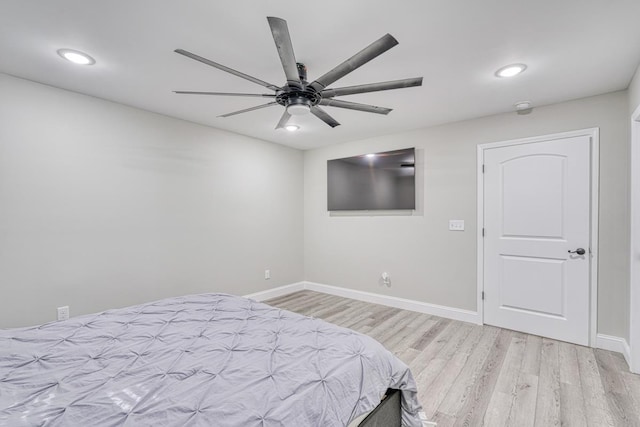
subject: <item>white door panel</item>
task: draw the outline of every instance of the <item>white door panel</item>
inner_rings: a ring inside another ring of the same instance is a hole
[[[590,137],[584,136],[487,149],[484,153],[485,174],[484,179],[484,215],[485,223],[484,256],[485,323],[585,345],[589,343],[590,240]],[[581,247],[588,251],[584,256],[577,255],[567,252]]]
[[[513,310],[519,310],[536,314],[544,314],[564,318],[566,301],[564,297],[565,260],[524,257],[502,256],[502,267],[503,277],[498,295],[500,307]]]
[[[507,160],[501,164],[502,200],[502,236],[549,238],[563,238],[563,203],[564,189],[557,183],[563,183],[566,169],[566,158],[561,156],[541,155],[534,155]]]

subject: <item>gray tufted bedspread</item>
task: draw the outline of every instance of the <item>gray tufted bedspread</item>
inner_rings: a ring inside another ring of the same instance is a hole
[[[0,425],[19,426],[240,426],[245,427],[296,426],[345,426],[353,418],[376,407],[387,388],[403,389],[403,422],[405,426],[420,427],[416,387],[409,368],[373,339],[350,330],[244,298],[220,294],[203,294],[175,298],[49,323],[36,327],[0,330]]]

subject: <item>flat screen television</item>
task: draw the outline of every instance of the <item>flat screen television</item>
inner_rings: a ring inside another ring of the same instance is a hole
[[[327,160],[327,195],[329,211],[360,210],[410,210],[415,209],[415,148],[408,148],[399,150],[367,154],[351,157],[331,160]]]

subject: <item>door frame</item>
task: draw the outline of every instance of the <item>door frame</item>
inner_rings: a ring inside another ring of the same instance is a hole
[[[635,373],[640,373],[640,259],[638,255],[640,252],[640,246],[637,242],[640,235],[640,171],[637,170],[640,168],[640,106],[631,114],[631,128],[630,201],[631,210],[630,217],[631,221],[630,230],[630,332],[630,370]]]
[[[591,255],[589,309],[589,346],[596,347],[597,326],[598,264],[598,225],[599,191],[599,127],[524,138],[490,143],[478,144],[477,149],[477,310],[480,324],[484,324],[484,307],[482,295],[484,288],[484,239],[483,235],[484,219],[484,176],[483,167],[485,150],[495,148],[542,142],[574,137],[585,136],[590,137],[591,158],[590,173],[590,223],[590,243]]]

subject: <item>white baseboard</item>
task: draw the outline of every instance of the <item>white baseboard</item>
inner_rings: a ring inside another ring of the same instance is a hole
[[[479,316],[477,312],[433,304],[407,299],[362,291],[322,284],[311,282],[303,282],[305,289],[329,294],[382,305],[428,314],[476,324],[481,324]]]
[[[616,352],[621,353],[624,357],[626,361],[629,366],[631,365],[631,355],[630,346],[624,338],[618,337],[602,334],[597,334],[596,341],[596,346],[597,348]]]
[[[270,299],[275,298],[289,294],[295,292],[300,291],[305,289],[305,282],[298,282],[291,284],[282,286],[267,290],[245,295],[243,297],[252,299],[258,301],[264,301]]]

